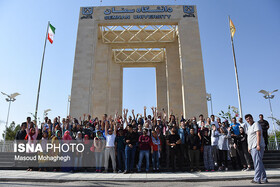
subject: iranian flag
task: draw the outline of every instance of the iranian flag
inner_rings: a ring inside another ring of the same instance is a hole
[[[48,37],[49,42],[52,44],[53,42],[54,37],[55,33],[55,27],[50,24],[49,23]]]

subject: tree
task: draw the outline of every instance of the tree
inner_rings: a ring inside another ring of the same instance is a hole
[[[15,123],[13,120],[9,127],[7,127],[7,129],[3,132],[2,136],[4,140],[5,132],[6,131],[7,131],[6,138],[7,141],[13,141],[15,138],[17,131],[20,130],[20,125],[15,125]]]
[[[228,105],[230,106],[228,106],[228,111],[226,112],[225,113],[222,109],[221,112],[219,114],[219,116],[225,120],[232,121],[230,120],[234,117],[238,117],[239,116],[238,111],[238,109],[236,107]]]

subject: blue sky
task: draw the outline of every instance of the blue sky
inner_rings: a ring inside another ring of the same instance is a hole
[[[44,109],[52,108],[48,116],[52,118],[57,115],[65,116],[67,108],[67,99],[71,91],[72,76],[78,23],[79,7],[85,6],[136,5],[176,5],[197,5],[200,34],[207,92],[212,93],[214,114],[225,108],[229,105],[238,106],[232,53],[229,30],[228,15],[230,15],[237,29],[234,39],[239,76],[243,109],[243,113],[252,113],[256,119],[259,113],[263,113],[265,117],[270,116],[268,101],[257,92],[261,89],[269,90],[280,89],[279,58],[280,44],[280,1],[276,0],[226,0],[214,0],[210,1],[196,0],[143,0],[139,1],[133,0],[105,0],[101,3],[97,0],[24,0],[0,0],[0,22],[1,26],[0,33],[0,71],[0,91],[11,93],[17,92],[21,94],[14,103],[12,103],[9,122],[14,121],[18,124],[25,120],[26,116],[30,116],[29,111],[34,114],[40,67],[47,24],[49,20],[56,28],[56,33],[53,45],[47,44],[38,115],[42,118]],[[135,107],[136,113],[143,113],[142,109],[144,105],[151,106],[156,105],[155,86],[155,70],[150,68],[140,69],[124,69],[124,107],[131,109]],[[8,104],[1,94],[0,99],[0,131],[4,129],[7,114]],[[272,102],[274,116],[280,119],[280,92],[278,92]]]

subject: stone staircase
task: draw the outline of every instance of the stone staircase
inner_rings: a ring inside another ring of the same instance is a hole
[[[272,151],[265,151],[264,155],[263,162],[265,166],[265,168],[280,168],[280,151],[274,150],[270,150]]]

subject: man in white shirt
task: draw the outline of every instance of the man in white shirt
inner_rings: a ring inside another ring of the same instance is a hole
[[[215,121],[215,116],[213,114],[209,117],[211,117],[211,125],[214,124],[218,130],[220,127],[217,121]]]
[[[199,117],[199,121],[197,123],[199,128],[200,126],[201,128],[201,124],[203,121],[205,125],[206,121],[204,119],[203,114],[200,114]]]
[[[265,147],[265,143],[262,134],[262,129],[259,123],[258,122],[254,122],[253,118],[251,114],[244,115],[246,120],[249,125],[247,133],[248,137],[248,152],[251,153],[254,165],[255,173],[254,179],[250,182],[256,184],[261,184],[261,182],[265,183],[269,183],[266,176],[266,172],[262,161]]]
[[[114,133],[112,129],[107,126],[109,126],[109,122],[107,121],[105,121],[105,134],[106,140],[105,157],[105,169],[104,173],[107,173],[108,171],[109,160],[109,156],[110,156],[112,161],[113,171],[115,173],[117,173],[116,169],[116,165],[115,148],[115,142],[117,127],[116,129],[116,124],[114,124]]]
[[[247,134],[248,130],[248,124],[243,122],[243,118],[241,116],[238,121],[239,121],[240,125],[240,128],[241,126],[244,130],[244,133]]]

